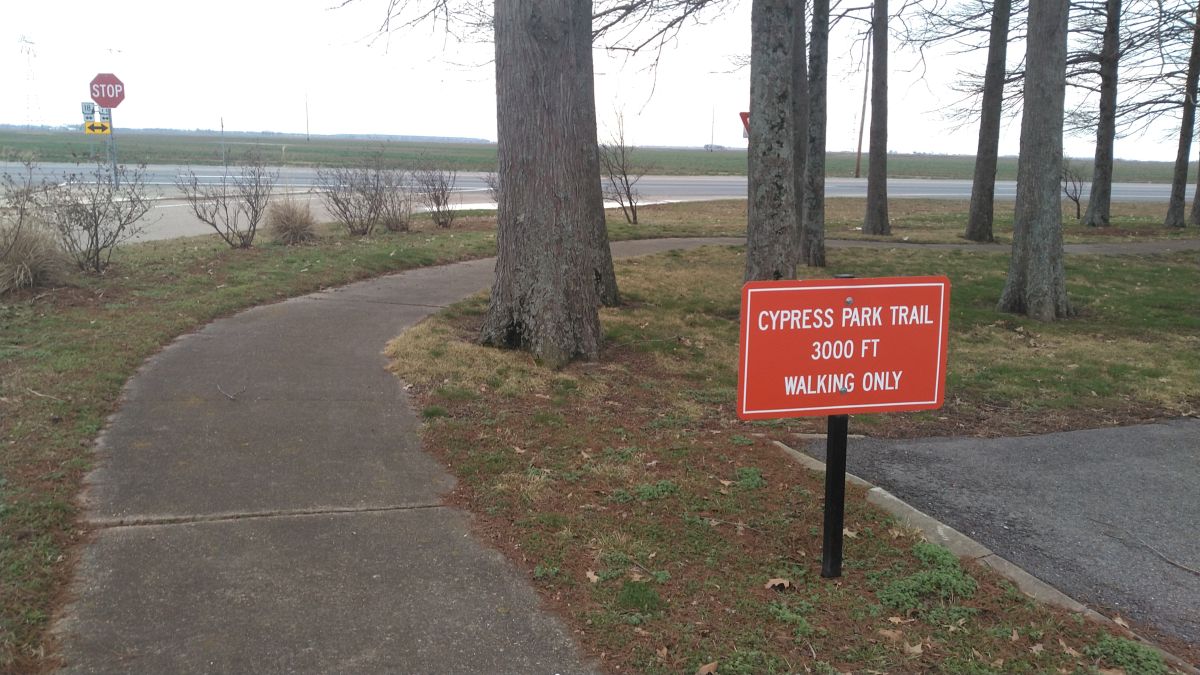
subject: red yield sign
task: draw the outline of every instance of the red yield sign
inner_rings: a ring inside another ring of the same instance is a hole
[[[947,354],[950,283],[945,276],[750,282],[744,286],[742,295],[737,414],[743,419],[755,419],[939,409],[943,405]]]
[[[110,108],[116,108],[125,98],[125,87],[121,80],[111,73],[100,73],[95,76],[90,84],[89,92],[92,100],[101,107]]]

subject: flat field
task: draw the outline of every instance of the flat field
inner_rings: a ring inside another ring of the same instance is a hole
[[[254,149],[272,164],[302,166],[341,166],[355,164],[374,152],[382,151],[389,165],[411,165],[426,156],[437,164],[464,171],[490,171],[496,167],[496,145],[489,143],[399,142],[316,136],[310,140],[298,135],[267,134],[257,135],[238,134],[226,136],[225,149],[232,158]],[[124,132],[118,128],[116,137],[121,160],[128,163],[167,164],[220,164],[222,140],[214,134]],[[636,153],[637,161],[650,165],[650,173],[673,175],[745,175],[747,153],[741,148],[709,152],[696,148],[639,148]],[[42,162],[69,162],[88,158],[105,151],[103,142],[74,131],[19,130],[5,129],[0,130],[0,157],[14,153],[33,153]],[[973,155],[890,154],[888,160],[891,177],[970,180],[974,169]],[[1117,160],[1113,175],[1118,182],[1171,182],[1172,163]],[[854,174],[855,154],[848,152],[829,152],[826,172],[833,177],[846,177]],[[998,164],[997,179],[1016,180],[1016,157],[1003,157]],[[1080,175],[1090,177],[1091,160],[1077,159],[1073,163]],[[862,175],[866,175],[867,160],[864,154]]]

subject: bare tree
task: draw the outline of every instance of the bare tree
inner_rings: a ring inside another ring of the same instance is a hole
[[[872,27],[873,59],[871,95],[871,120],[866,215],[862,229],[865,234],[880,235],[889,235],[891,231],[888,213],[887,192],[888,82],[888,0],[874,0],[872,15]]]
[[[1098,55],[1098,67],[1100,79],[1100,97],[1098,122],[1096,128],[1096,145],[1087,212],[1083,220],[1089,227],[1105,227],[1109,225],[1111,210],[1112,179],[1116,128],[1116,113],[1118,86],[1118,69],[1120,57],[1120,24],[1122,9],[1122,0],[1104,0],[1105,25],[1102,40],[1102,45]]]
[[[442,228],[450,228],[456,216],[452,201],[458,171],[437,166],[429,157],[423,157],[419,162],[417,167],[412,173],[412,181],[418,199],[423,202],[431,214],[436,226]]]
[[[796,252],[796,264],[805,259],[803,245],[805,186],[805,176],[807,159],[809,127],[809,106],[806,25],[807,0],[792,0],[793,11],[791,57],[791,79],[793,92],[793,185],[796,225],[793,229],[793,245]]]
[[[1012,253],[1006,281],[998,306],[1000,311],[1024,314],[1037,320],[1050,321],[1070,316],[1072,311],[1066,292],[1063,258],[1061,199],[1059,193],[1062,174],[1062,144],[1069,0],[1037,0],[1030,8],[1026,71],[1024,85],[1026,101],[1022,118]]]
[[[603,210],[597,208],[600,192],[591,49],[591,0],[508,0],[495,4],[495,26],[499,173],[501,194],[497,222],[497,252],[496,275],[481,335],[483,344],[527,350],[549,366],[559,367],[576,358],[596,358],[601,342],[594,233]]]
[[[827,86],[829,35],[829,0],[812,0],[812,20],[809,45],[808,89],[809,111],[808,141],[805,167],[800,260],[809,266],[825,267],[826,262],[824,236],[825,232],[824,211],[827,110]]]
[[[790,0],[754,0],[752,7],[751,86],[748,179],[749,196],[745,280],[791,279],[795,277],[798,252],[795,248],[794,149],[793,143],[792,42],[793,7]]]
[[[979,130],[968,222],[964,235],[969,241],[990,242],[994,239],[993,228],[995,180],[998,157],[999,138],[1004,92],[1004,80],[1009,24],[1012,0],[997,0],[992,4],[988,53],[983,86]]]
[[[641,197],[636,185],[649,170],[649,166],[635,159],[635,149],[626,143],[623,113],[618,113],[616,131],[608,143],[599,145],[600,164],[605,184],[604,197],[618,203],[628,223],[636,225],[638,221],[637,207]]]
[[[1191,48],[1187,65],[1187,71],[1182,98],[1182,116],[1177,153],[1171,191],[1168,204],[1168,209],[1164,224],[1169,227],[1184,227],[1186,223],[1184,213],[1190,154],[1195,125],[1197,88],[1200,83],[1200,7],[1198,7],[1193,24]]]
[[[1075,204],[1076,219],[1080,221],[1081,215],[1081,200],[1083,179],[1073,165],[1070,159],[1064,157],[1062,163],[1061,181],[1063,194]]]
[[[140,232],[139,222],[152,206],[145,183],[143,164],[132,168],[122,165],[112,165],[102,159],[86,169],[57,178],[56,185],[42,193],[38,201],[45,219],[57,233],[62,244],[80,270],[100,274],[107,268],[117,247]]]
[[[260,223],[266,215],[271,195],[278,177],[278,171],[269,169],[258,154],[252,153],[237,167],[237,173],[231,175],[227,165],[218,182],[203,182],[190,167],[186,173],[177,177],[176,184],[198,219],[209,226],[232,248],[251,248]]]

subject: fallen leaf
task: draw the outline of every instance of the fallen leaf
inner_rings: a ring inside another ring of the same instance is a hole
[[[779,578],[770,578],[763,588],[770,590],[784,590],[790,588],[792,584],[789,579]]]
[[[914,645],[909,645],[905,640],[904,645],[904,652],[909,655],[913,655],[915,656],[923,654],[923,648],[921,643],[919,642]]]
[[[1127,675],[1126,670],[1119,668],[1101,668],[1097,671],[1099,675]]]
[[[728,489],[724,488],[719,488],[718,490],[719,494],[725,495],[729,495],[730,493]]]
[[[648,462],[644,465],[648,468],[652,468],[656,466],[659,462],[659,460],[655,460]]]
[[[589,582],[594,584],[600,582],[600,577],[591,570],[587,570],[585,573],[586,577],[589,581]]]
[[[1120,615],[1116,615],[1113,619],[1114,623],[1125,628],[1129,628],[1128,624]]]
[[[517,446],[513,446],[513,450],[514,450],[516,454],[525,454],[526,452],[525,450]]]
[[[880,629],[876,632],[891,641],[897,642],[901,641],[903,634],[902,632],[897,630]]]
[[[998,669],[1003,667],[1005,661],[1001,658],[999,658],[989,664],[993,667]]]
[[[634,633],[640,636],[647,636],[651,634],[649,632],[639,627],[634,627]]]
[[[1030,652],[1036,655],[1040,655],[1044,651],[1044,647],[1041,643],[1037,643],[1030,647]]]
[[[668,656],[668,651],[667,647],[663,646],[656,650],[656,655],[661,659],[665,660]]]
[[[1081,654],[1069,646],[1060,638],[1058,641],[1064,652],[1070,656],[1077,658],[1081,657]]]
[[[976,649],[972,648],[971,652],[972,652],[973,657],[981,661],[984,659],[983,655],[978,651]]]
[[[582,458],[586,460],[592,458],[592,455],[585,451],[581,451],[580,454]]]
[[[716,661],[703,665],[696,671],[696,675],[713,675],[717,673],[718,663]]]
[[[850,538],[857,538],[857,532],[844,527],[843,532],[843,536]]]
[[[635,582],[641,581],[645,580],[646,577],[636,570],[631,570],[629,573],[630,579]]]
[[[888,621],[894,624],[898,625],[912,623],[916,620],[914,619],[906,619],[899,616],[893,616],[888,618]]]
[[[719,483],[724,486],[727,487],[731,486],[735,483],[734,482],[729,480],[719,479]]]
[[[1019,636],[1017,631],[1014,627],[1011,632],[1010,641],[1015,643],[1015,642],[1019,641]]]
[[[893,527],[888,529],[888,533],[893,539],[901,537],[905,535],[904,531],[898,528]]]

